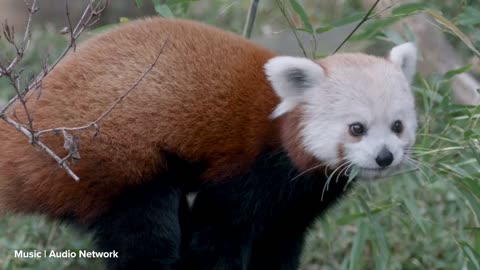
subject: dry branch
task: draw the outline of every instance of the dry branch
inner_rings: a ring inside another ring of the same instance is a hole
[[[133,85],[114,101],[112,105],[94,121],[82,126],[74,127],[61,127],[42,130],[35,132],[36,139],[40,139],[40,136],[46,133],[54,133],[56,134],[60,132],[64,134],[68,131],[78,131],[88,129],[94,127],[97,131],[95,135],[97,135],[100,129],[99,124],[107,115],[111,113],[120,102],[135,89],[136,89],[141,82],[150,71],[154,68],[163,52],[165,47],[169,41],[170,35],[169,35],[166,40],[163,44],[153,62],[145,71]]]
[[[53,158],[72,178],[78,181],[79,177],[70,169],[66,161],[69,157],[73,156],[70,150],[68,156],[62,159],[47,146],[39,140],[34,129],[33,115],[27,106],[28,95],[31,95],[33,91],[41,91],[41,82],[46,75],[55,67],[71,49],[76,47],[76,41],[84,30],[98,21],[101,14],[109,4],[109,0],[104,0],[96,1],[90,0],[77,24],[73,27],[68,8],[68,2],[66,2],[66,15],[69,23],[68,30],[70,34],[70,42],[54,63],[48,67],[46,66],[27,87],[21,87],[21,69],[19,69],[19,64],[28,50],[31,40],[31,29],[33,16],[38,10],[37,0],[33,0],[30,4],[25,1],[29,12],[24,35],[21,43],[17,44],[15,40],[15,30],[6,23],[3,25],[3,36],[15,51],[15,55],[13,59],[6,63],[0,62],[0,78],[5,77],[9,80],[16,94],[0,111],[0,118],[28,138],[31,144],[40,148]],[[21,104],[26,116],[27,123],[20,122],[16,115],[14,110],[13,113],[15,120],[8,116],[7,112],[19,103]],[[67,138],[65,133],[64,137]]]
[[[68,132],[85,130],[94,127],[96,130],[95,137],[100,130],[100,122],[115,109],[117,105],[123,101],[125,97],[138,87],[141,82],[154,67],[157,63],[169,40],[169,35],[150,66],[142,73],[138,80],[134,82],[132,86],[116,99],[111,106],[94,121],[82,126],[74,127],[60,127],[35,131],[33,124],[33,110],[36,106],[29,110],[27,105],[26,94],[32,90],[41,91],[41,82],[45,77],[63,58],[72,48],[75,52],[76,46],[76,41],[85,28],[90,26],[99,20],[100,14],[104,11],[108,4],[109,0],[99,1],[95,6],[91,0],[74,28],[70,16],[68,1],[65,2],[65,8],[68,25],[65,33],[70,33],[70,41],[68,45],[61,54],[59,58],[50,66],[45,66],[42,73],[38,74],[31,84],[22,91],[20,85],[20,75],[15,71],[23,56],[26,52],[30,41],[30,31],[31,19],[33,15],[38,9],[34,0],[29,9],[30,11],[24,40],[21,46],[17,46],[14,40],[13,31],[10,27],[5,26],[4,36],[7,40],[16,50],[16,56],[6,67],[0,63],[0,77],[7,77],[10,81],[17,95],[0,111],[0,118],[20,132],[29,139],[31,144],[40,148],[53,158],[76,182],[81,179],[71,170],[67,162],[70,158],[74,162],[80,158],[80,138],[76,135],[72,135]],[[67,156],[61,158],[40,140],[42,135],[47,133],[60,134],[64,139],[64,147],[68,152]],[[17,101],[21,103],[27,117],[27,123],[21,123],[18,119],[14,120],[10,117],[6,113],[9,108],[17,104]]]

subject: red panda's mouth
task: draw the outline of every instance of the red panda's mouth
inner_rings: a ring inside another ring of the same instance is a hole
[[[390,175],[398,169],[399,165],[394,165],[396,166],[390,166],[382,168],[377,168],[359,167],[359,175],[360,179],[371,180],[388,177]]]
[[[376,171],[378,172],[387,170],[390,167],[378,168],[366,168],[366,167],[364,168],[360,167],[360,170],[367,171],[374,171],[372,172]]]

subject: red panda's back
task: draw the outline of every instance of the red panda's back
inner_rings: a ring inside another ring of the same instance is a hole
[[[268,117],[278,101],[266,80],[263,70],[264,63],[273,56],[271,52],[234,35],[197,23],[178,20],[149,19],[133,22],[81,44],[75,52],[66,57],[42,83],[42,92],[34,113],[34,129],[80,126],[93,121],[104,112],[145,73],[165,45],[157,63],[140,83],[100,124],[100,134],[93,139],[94,130],[78,132],[81,138],[81,160],[71,168],[82,178],[79,183],[74,182],[50,157],[32,147],[23,136],[0,121],[0,209],[47,212],[55,216],[73,215],[90,219],[107,206],[112,197],[128,184],[134,184],[146,179],[162,170],[164,152],[174,153],[187,160],[206,162],[209,166],[204,178],[220,177],[245,167],[266,144],[274,139],[274,129]],[[65,154],[62,137],[50,134],[43,136],[41,140],[61,155]],[[17,116],[22,119],[22,106],[17,106]],[[36,99],[30,98],[30,108]]]

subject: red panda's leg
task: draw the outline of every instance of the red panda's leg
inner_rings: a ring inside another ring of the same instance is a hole
[[[286,270],[295,270],[299,269],[301,253],[303,248],[305,235],[305,227],[299,227],[294,225],[295,220],[293,220],[289,223],[281,225],[274,229],[270,229],[256,239],[253,245],[251,260],[249,264],[248,270],[261,270],[265,269]]]
[[[186,197],[186,192],[200,181],[200,175],[204,170],[202,164],[194,164],[183,160],[174,155],[166,155],[166,162],[168,169],[139,186],[127,187],[115,200],[109,210],[98,218],[90,227],[94,234],[98,247],[104,251],[118,251],[118,258],[110,259],[106,262],[109,269],[150,269],[177,270],[182,253],[190,239],[190,234],[188,226],[190,211]]]
[[[229,200],[224,200],[223,195],[229,196],[229,194],[217,194],[212,190],[198,193],[191,214],[191,226],[192,232],[190,244],[184,257],[182,257],[182,270],[246,270],[250,255],[250,249],[254,234],[250,226],[246,225],[241,219],[237,220],[235,216],[229,216],[229,214],[237,215],[239,206],[235,203],[231,204]]]
[[[193,231],[189,253],[185,260],[199,270],[262,270],[266,269],[297,270],[306,231],[313,221],[344,193],[349,177],[340,175],[329,182],[323,171],[316,173],[301,173],[295,168],[285,152],[279,153],[267,153],[259,157],[248,173],[220,181],[213,182],[201,189],[196,198],[192,209]],[[327,182],[329,188],[324,192]]]
[[[184,195],[177,185],[169,183],[168,179],[157,179],[159,180],[137,187],[131,187],[118,197],[111,208],[94,222],[90,228],[93,232],[98,247],[103,251],[109,252],[114,251],[118,252],[118,258],[109,259],[105,262],[108,269],[156,269],[175,270],[181,255],[182,229],[180,225],[179,216],[183,203]]]

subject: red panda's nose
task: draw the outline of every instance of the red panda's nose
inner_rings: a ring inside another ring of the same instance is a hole
[[[393,154],[385,147],[384,146],[378,155],[375,160],[378,165],[383,168],[388,166],[391,165],[394,159]]]

